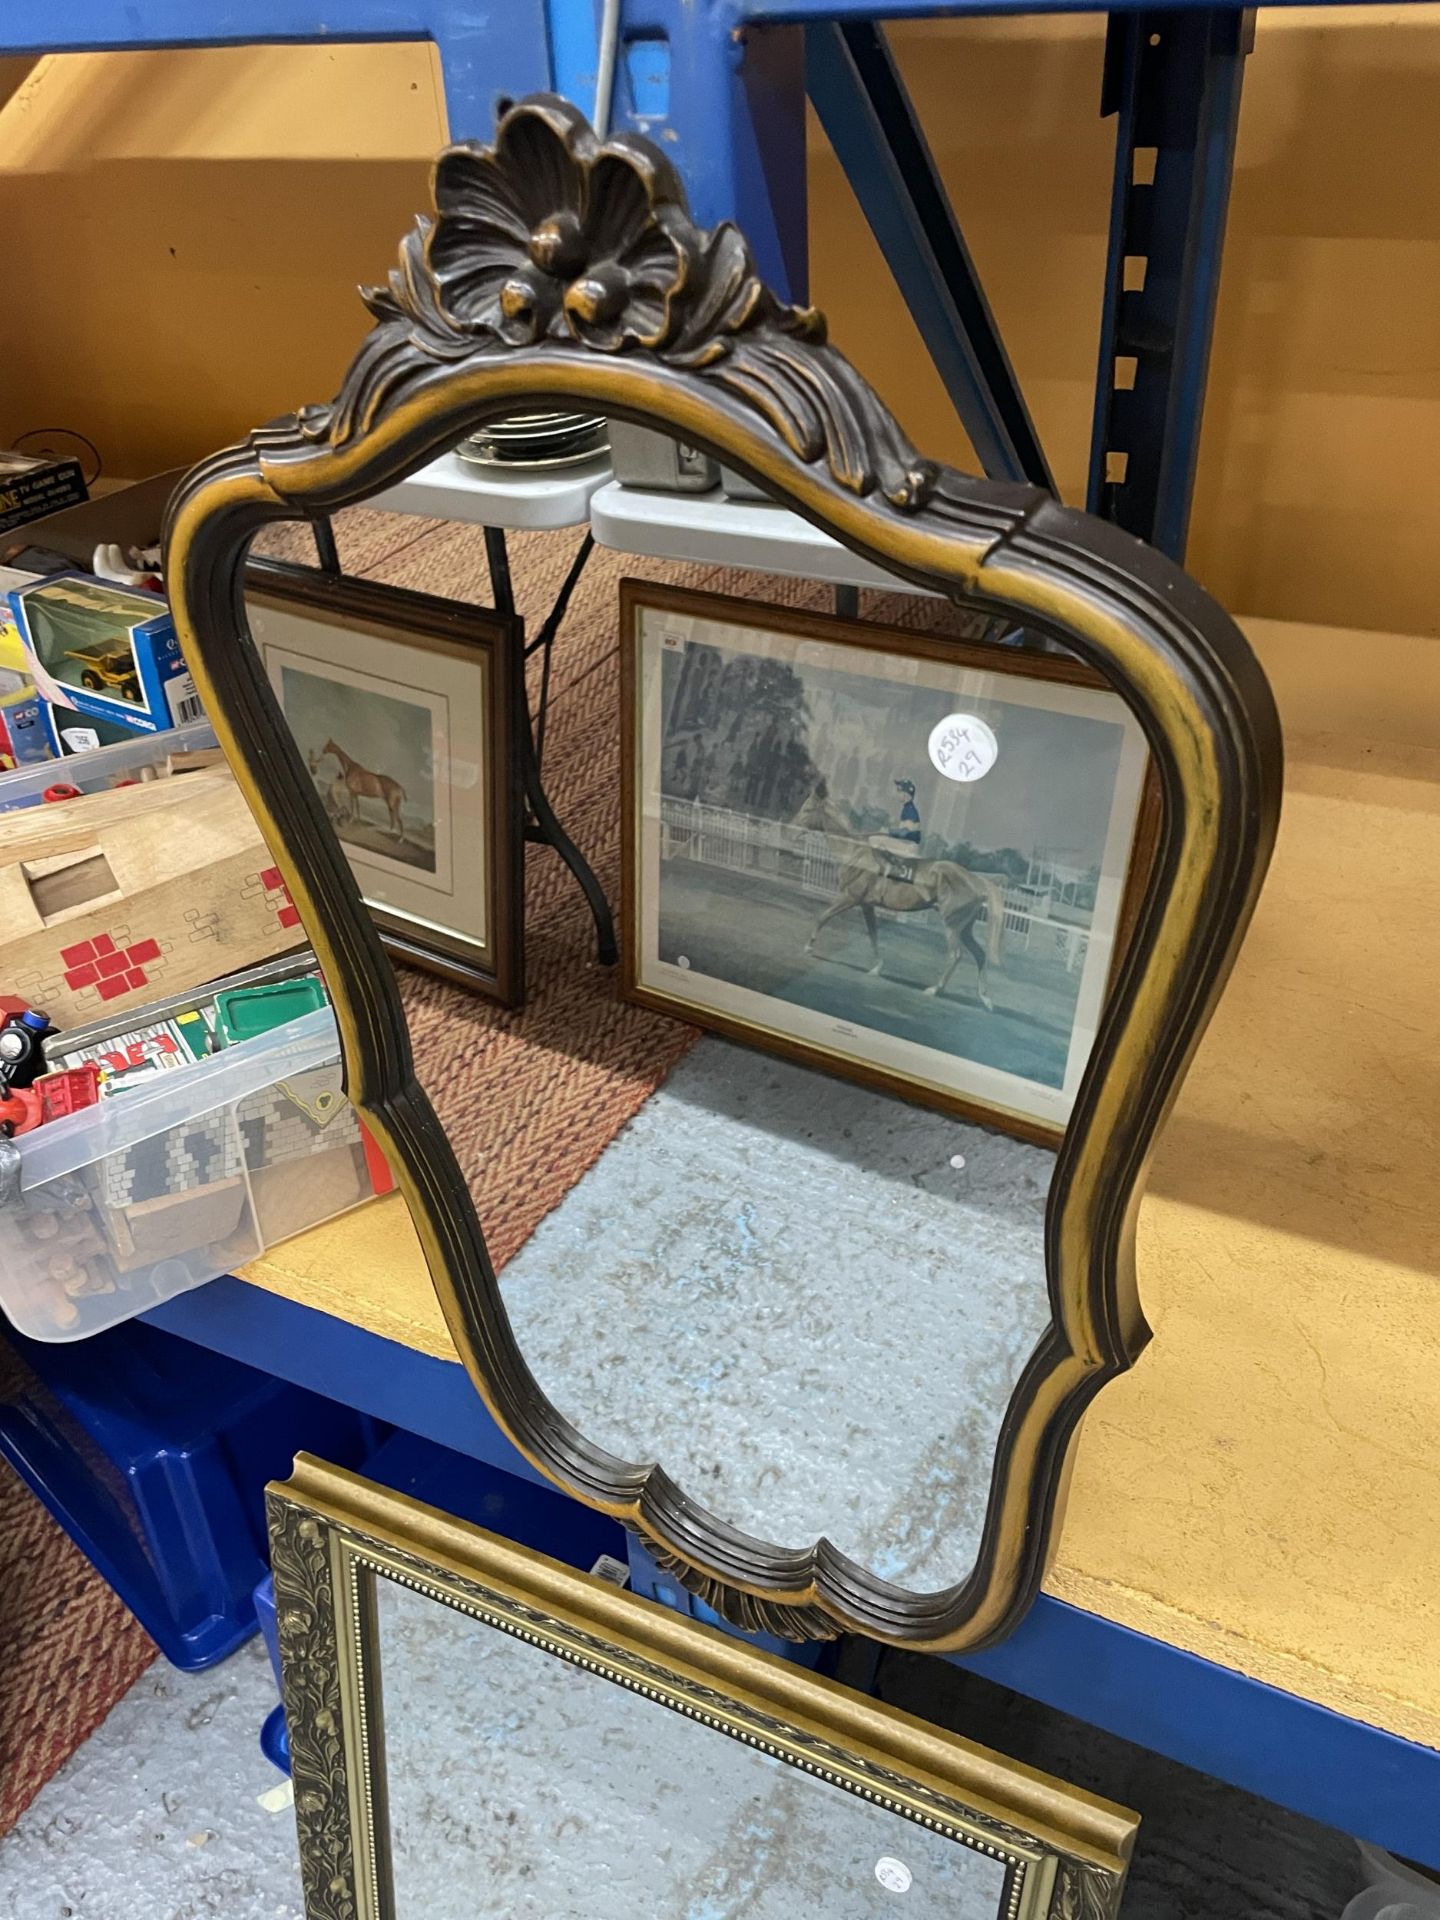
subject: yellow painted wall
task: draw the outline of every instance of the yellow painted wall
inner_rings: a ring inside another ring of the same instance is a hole
[[[185,462],[302,402],[329,397],[369,320],[354,294],[357,283],[384,278],[399,237],[428,198],[427,166],[445,135],[438,63],[429,45],[204,50],[58,57],[42,61],[0,114],[0,186],[7,288],[0,324],[0,446],[28,427],[76,426],[100,446],[108,472],[134,477]]]
[[[31,426],[74,425],[100,443],[110,472],[137,474],[188,459],[276,413],[330,393],[366,322],[352,288],[385,273],[397,238],[425,198],[425,161],[444,135],[436,58],[426,46],[214,50],[43,60],[0,110],[0,188],[8,293],[0,313],[0,444]],[[1440,6],[1265,12],[1249,71],[1190,564],[1227,603],[1243,611],[1405,631],[1435,631],[1440,509],[1440,144],[1432,135],[1440,86]],[[892,36],[1067,498],[1083,493],[1113,131],[1097,117],[1103,29],[1097,17],[934,24],[896,29]],[[966,463],[971,454],[823,137],[811,127],[813,290],[844,344],[927,450]]]

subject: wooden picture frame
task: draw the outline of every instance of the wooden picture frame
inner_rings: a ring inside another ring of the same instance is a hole
[[[523,1000],[523,809],[516,727],[525,723],[516,706],[522,636],[518,621],[505,615],[366,580],[332,577],[286,562],[250,561],[245,574],[246,602],[261,661],[353,867],[365,902],[388,953],[512,1008]],[[357,749],[353,757],[340,752],[334,736]],[[371,769],[391,767],[404,782]]]
[[[1231,971],[1265,875],[1279,819],[1283,758],[1278,714],[1265,676],[1237,625],[1178,566],[1127,534],[1030,487],[971,477],[922,456],[874,392],[829,340],[820,313],[788,305],[763,284],[738,229],[696,227],[672,162],[658,146],[628,132],[602,142],[570,103],[541,94],[506,107],[493,144],[449,147],[434,169],[435,211],[409,233],[388,283],[364,295],[374,320],[333,403],[306,407],[197,465],[171,497],[164,568],[177,632],[206,708],[271,848],[332,991],[350,1097],[388,1158],[405,1197],[456,1348],[490,1414],[521,1454],[565,1491],[631,1526],[673,1575],[740,1627],[802,1640],[856,1631],[884,1641],[959,1653],[984,1647],[1016,1627],[1038,1591],[1051,1550],[1077,1428],[1093,1398],[1134,1363],[1150,1337],[1137,1283],[1135,1223],[1154,1144]],[[979,1550],[969,1575],[940,1592],[911,1592],[847,1557],[823,1537],[798,1546],[757,1539],[665,1472],[663,1431],[623,1458],[587,1432],[591,1409],[551,1403],[517,1342],[464,1174],[416,1075],[401,995],[309,771],[287,734],[244,618],[242,571],[249,543],[266,523],[329,513],[374,497],[480,426],[534,404],[603,413],[670,433],[733,468],[845,546],[900,579],[1052,641],[1103,675],[1144,728],[1162,799],[1150,880],[1054,1165],[1045,1204],[1044,1245],[1049,1322],[1014,1389],[994,1448]]]
[[[627,1874],[672,1851],[682,1859],[657,1871],[661,1880],[684,1873],[688,1831],[715,1817],[726,1834],[756,1833],[744,1905],[765,1913],[805,1905],[766,1829],[819,1826],[834,1851],[805,1858],[806,1894],[829,1881],[835,1908],[880,1920],[904,1890],[921,1912],[993,1910],[994,1920],[1116,1920],[1138,1822],[1135,1814],[649,1601],[348,1472],[300,1455],[292,1478],[267,1490],[271,1553],[306,1920],[416,1920],[443,1910],[434,1890],[463,1886],[465,1911],[489,1920],[514,1911],[514,1883],[481,1870],[500,1834],[507,1861],[521,1857],[524,1896],[557,1916],[594,1912],[595,1888],[623,1863],[585,1856],[591,1827],[611,1846],[628,1836]],[[435,1806],[434,1777],[413,1779],[402,1729],[409,1715],[456,1804]],[[456,1739],[447,1741],[428,1696],[436,1684],[452,1699]],[[653,1774],[664,1799],[651,1850],[647,1787]],[[503,1727],[504,1779],[483,1728]],[[682,1911],[651,1884],[657,1915]],[[406,1645],[420,1639],[420,1660],[405,1671]],[[544,1840],[525,1845],[530,1821]]]
[[[621,583],[622,983],[628,999],[731,1037],[1047,1146],[1058,1145],[1143,893],[1158,830],[1158,804],[1141,727],[1098,673],[1066,655],[954,639],[629,579]],[[919,781],[925,819],[988,820],[990,843],[1013,857],[1020,809],[1088,842],[1067,850],[1095,868],[1093,911],[1053,920],[1054,861],[1048,890],[957,864],[969,852],[885,854],[876,784],[892,783],[913,815]],[[944,777],[928,756],[929,736],[962,708],[1006,736],[993,767],[969,782]],[[873,818],[862,826],[834,771],[884,756],[885,769],[867,784]],[[879,919],[898,900],[907,918]],[[1024,945],[1006,973],[1005,947]]]

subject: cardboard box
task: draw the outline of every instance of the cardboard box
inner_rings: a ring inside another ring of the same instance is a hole
[[[35,458],[0,449],[0,534],[87,500],[88,493],[79,461],[72,458],[56,460]]]
[[[18,628],[5,596],[10,589],[30,584],[32,576],[0,567],[0,771],[13,771],[16,767],[50,759],[58,752],[49,725],[49,706],[39,697],[20,639]]]
[[[96,547],[115,543],[125,549],[147,548],[159,543],[168,499],[187,469],[176,468],[129,485],[111,488],[82,504],[49,515],[44,522],[8,535],[0,534],[0,566],[27,567],[32,574],[73,569],[92,571]],[[40,566],[22,557],[29,551],[41,551],[65,563],[57,569],[54,559]]]
[[[54,757],[67,758],[90,753],[100,748],[135,740],[134,728],[40,701],[42,726],[49,751]]]
[[[8,594],[29,668],[42,695],[54,705],[144,732],[153,732],[202,717],[192,677],[185,668],[165,599],[75,573],[45,577]]]
[[[64,1030],[84,1025],[107,1012],[122,1013],[289,952],[305,944],[298,917],[242,795],[224,766],[0,815],[0,981]]]

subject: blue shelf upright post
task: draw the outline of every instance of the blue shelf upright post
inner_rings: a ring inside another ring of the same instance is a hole
[[[1245,57],[1253,44],[1253,12],[1163,9],[1111,14],[1101,112],[1117,116],[1116,160],[1087,507],[1183,562],[1195,476],[1228,208]]]
[[[871,20],[821,22],[806,29],[806,81],[811,101],[922,336],[985,472],[991,477],[1027,482],[1055,491],[1049,466],[986,296],[914,108],[879,26]]]
[[[746,24],[729,0],[621,0],[619,53],[609,129],[643,133],[667,151],[684,181],[695,221],[707,228],[727,219],[736,221],[750,243],[762,278],[783,298],[803,303],[808,292],[804,66],[803,30],[792,26]],[[584,8],[589,0],[550,0],[553,20],[562,9]],[[591,93],[581,93],[578,103],[589,110]]]

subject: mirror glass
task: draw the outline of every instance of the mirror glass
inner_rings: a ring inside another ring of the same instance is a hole
[[[450,655],[385,659],[384,607],[367,607],[363,689],[347,688],[344,638],[314,641],[322,666],[291,726],[369,899],[463,928],[478,868],[510,856],[481,842],[473,794],[524,786],[523,1006],[510,1008],[396,958],[420,1075],[467,1175],[520,1349],[543,1394],[587,1438],[629,1462],[658,1462],[699,1507],[756,1540],[793,1551],[824,1537],[873,1574],[916,1593],[958,1585],[975,1567],[1002,1419],[1050,1317],[1043,1252],[1044,1209],[1059,1141],[1142,876],[1145,745],[1118,697],[1039,637],[891,581],[773,505],[706,471],[707,491],[644,484],[659,435],[631,484],[610,483],[591,499],[595,549],[568,531],[485,535],[367,513],[337,523],[373,583],[518,612],[526,626],[487,642],[525,680],[532,739],[472,723]],[[622,964],[598,965],[596,923],[566,845],[615,913]],[[569,603],[546,643],[546,619],[573,565]],[[301,558],[308,535],[291,529],[268,549]]]
[[[976,1556],[999,1426],[1022,1366],[1048,1320],[1042,1218],[1052,1154],[707,1033],[519,1253],[501,1279],[517,1338],[544,1391],[589,1436],[629,1459],[658,1457],[678,1484],[717,1515],[761,1540],[798,1548],[824,1536],[865,1567],[914,1591],[933,1591],[965,1578]]]
[[[993,1920],[1006,1909],[1008,1866],[974,1848],[942,1835],[399,1583],[382,1577],[375,1582],[395,1920],[635,1920],[636,1915],[692,1916],[694,1920],[793,1920],[797,1914],[840,1914],[870,1920],[894,1914],[898,1898],[915,1920]]]

